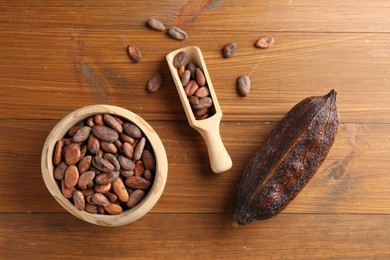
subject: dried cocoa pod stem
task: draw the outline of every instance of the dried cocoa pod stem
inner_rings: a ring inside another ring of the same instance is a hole
[[[276,126],[269,137],[249,161],[244,171],[238,190],[233,217],[239,224],[244,225],[256,220],[271,218],[280,213],[300,192],[314,175],[326,157],[335,139],[339,122],[336,104],[336,91],[332,90],[324,96],[306,98],[293,107]]]

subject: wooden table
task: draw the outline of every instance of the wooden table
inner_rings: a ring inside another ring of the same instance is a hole
[[[16,1],[2,0],[0,7],[0,259],[66,259],[70,257],[110,259],[114,258],[199,259],[223,258],[242,259],[390,259],[390,161],[389,157],[390,139],[390,2],[381,0],[348,1],[344,0],[314,1],[309,0],[261,1],[190,1],[169,0],[165,1]],[[98,103],[124,107],[143,117],[156,130],[165,146],[169,162],[169,177],[163,196],[149,214],[133,224],[114,228],[95,226],[77,219],[62,208],[48,192],[41,177],[40,162],[42,146],[52,127],[64,116],[77,108]],[[285,211],[271,220],[259,221],[234,230],[231,224],[237,183],[248,160],[260,146],[275,125],[290,108],[305,97],[326,94],[332,87],[338,90],[337,101],[341,122],[336,140],[327,158],[313,179]],[[221,125],[221,136],[233,162],[233,169],[219,175],[213,174],[209,165],[206,147],[200,135],[188,125],[164,56],[174,49],[191,45],[199,46],[202,50],[224,115]],[[151,16],[161,20],[168,28],[175,25],[185,29],[190,37],[185,41],[176,41],[165,33],[146,28],[145,23]],[[243,74],[250,75],[252,88],[249,97],[240,97],[236,91],[236,79]],[[145,91],[146,82],[157,72],[161,72],[165,80],[158,93],[150,94]],[[260,50],[252,46],[261,35],[273,35],[277,41],[270,49]],[[139,46],[142,52],[142,61],[134,64],[125,52],[129,43]],[[221,48],[228,42],[236,42],[239,48],[231,59],[222,59]]]

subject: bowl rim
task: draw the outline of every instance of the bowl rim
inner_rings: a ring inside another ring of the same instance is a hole
[[[144,119],[129,110],[117,106],[101,104],[96,104],[82,107],[68,114],[59,121],[52,129],[47,137],[42,150],[41,161],[41,171],[44,182],[48,190],[60,205],[70,213],[78,218],[90,223],[103,226],[119,226],[131,223],[139,219],[152,209],[160,198],[165,187],[168,175],[168,161],[164,145],[156,132]],[[136,206],[117,215],[112,215],[92,214],[85,211],[78,211],[75,207],[68,199],[64,197],[53,174],[54,166],[52,161],[53,157],[54,148],[57,141],[64,137],[69,128],[79,122],[95,114],[107,114],[116,115],[132,122],[138,126],[146,137],[153,149],[156,161],[156,167],[154,181],[148,193],[142,201]]]

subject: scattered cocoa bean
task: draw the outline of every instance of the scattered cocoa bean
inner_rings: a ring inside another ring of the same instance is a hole
[[[151,18],[147,21],[147,25],[151,28],[158,31],[164,31],[165,29],[165,28],[164,24],[160,21],[156,19],[152,18]]]
[[[148,92],[150,93],[154,93],[158,91],[159,90],[161,86],[163,81],[163,77],[161,73],[156,73],[148,82],[146,87]]]
[[[266,49],[272,46],[274,42],[275,41],[273,36],[264,36],[260,38],[255,42],[254,46],[258,48],[265,49]]]
[[[242,75],[238,78],[237,83],[237,90],[239,94],[239,95],[244,96],[244,97],[249,95],[251,86],[251,82],[249,77],[246,75]]]
[[[234,42],[233,42],[226,44],[222,49],[222,56],[225,58],[231,58],[235,52],[237,48],[237,44]]]
[[[188,38],[188,34],[182,29],[174,26],[170,28],[168,32],[171,37],[178,40],[186,40]]]
[[[133,45],[129,45],[127,49],[128,54],[132,61],[137,63],[138,62],[141,60],[141,55],[142,57],[140,49],[137,46]]]

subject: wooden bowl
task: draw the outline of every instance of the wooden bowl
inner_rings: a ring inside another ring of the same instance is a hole
[[[41,168],[42,174],[46,187],[59,204],[72,214],[77,217],[87,222],[98,225],[105,226],[118,226],[128,224],[139,219],[152,209],[159,199],[162,194],[166,183],[168,171],[168,164],[165,149],[158,135],[146,121],[134,113],[119,107],[107,105],[91,105],[79,109],[67,115],[52,129],[47,138],[43,148],[41,159]],[[138,205],[117,215],[91,214],[85,211],[78,210],[68,199],[64,197],[58,184],[53,175],[54,166],[52,161],[54,149],[56,141],[64,137],[67,131],[75,124],[96,114],[110,114],[119,116],[132,122],[141,129],[151,145],[156,158],[156,167],[154,181],[148,193]]]

